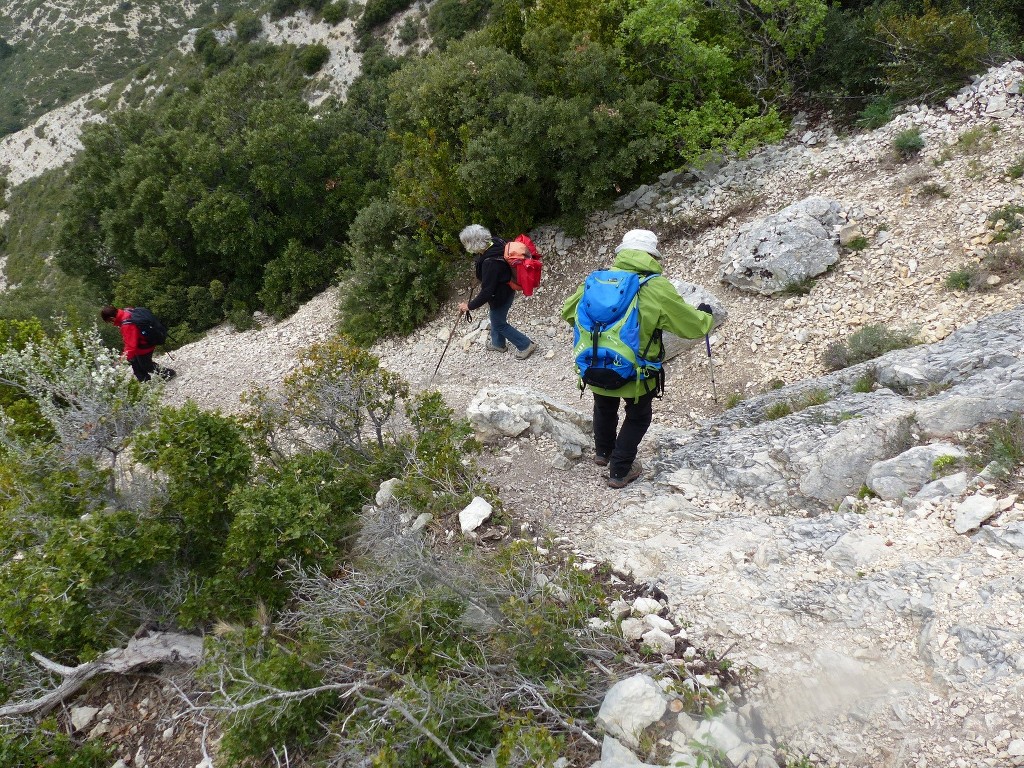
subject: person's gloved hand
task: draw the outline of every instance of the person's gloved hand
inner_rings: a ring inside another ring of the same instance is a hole
[[[701,302],[703,303],[698,304],[696,308],[697,310],[705,313],[711,315],[713,315],[712,307],[706,302]]]

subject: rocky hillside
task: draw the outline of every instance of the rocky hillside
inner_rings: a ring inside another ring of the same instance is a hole
[[[951,471],[943,485],[918,492],[932,478],[934,458],[959,455],[976,423],[1023,411],[1021,281],[989,277],[984,291],[953,291],[944,286],[951,271],[981,262],[1004,241],[1020,250],[1019,224],[991,214],[1024,205],[1024,183],[1010,170],[1022,157],[1024,64],[995,69],[941,109],[914,108],[878,131],[838,137],[826,124],[799,128],[786,143],[720,167],[667,176],[624,197],[575,240],[553,230],[532,233],[547,255],[543,288],[514,307],[513,320],[541,344],[542,351],[526,362],[483,350],[482,315],[459,325],[437,376],[432,375],[456,317],[454,309],[414,336],[379,346],[382,361],[420,387],[436,387],[492,437],[484,461],[509,510],[566,540],[580,552],[666,589],[670,614],[690,642],[719,651],[748,673],[750,700],[776,738],[828,765],[1009,765],[1022,763],[1022,682],[1021,477],[1002,481]],[[670,363],[668,387],[641,455],[650,468],[642,483],[611,494],[585,453],[567,448],[558,420],[585,424],[590,395],[579,400],[570,365],[571,330],[556,316],[562,300],[590,269],[607,264],[622,232],[637,225],[658,230],[667,273],[709,290],[728,318],[712,336],[713,372],[701,346]],[[737,236],[794,202],[817,196],[841,203],[839,260],[800,295],[764,295],[719,283],[724,253]],[[334,298],[328,293],[285,322],[241,335],[225,328],[173,355],[180,375],[166,393],[173,403],[189,398],[233,412],[246,382],[268,382],[289,368],[296,350],[327,334]],[[927,345],[822,378],[826,348],[869,323],[913,329]],[[915,128],[925,141],[920,154],[904,161],[893,148],[896,137]],[[504,433],[480,413],[504,413],[519,425]],[[854,392],[870,368],[874,392]],[[782,403],[795,413],[777,419],[766,416]],[[918,444],[926,451],[885,464]]]
[[[444,314],[412,337],[378,345],[381,361],[420,388],[434,387],[490,437],[482,462],[514,518],[531,522],[583,555],[664,589],[672,632],[728,658],[742,672],[747,708],[729,721],[738,748],[758,740],[789,744],[818,764],[834,766],[1024,765],[1024,630],[1021,478],[951,471],[929,490],[935,459],[965,450],[978,422],[1023,411],[1021,280],[987,272],[977,290],[948,290],[945,282],[952,271],[981,264],[1002,247],[1020,249],[1024,183],[1013,168],[1024,162],[1024,63],[995,68],[942,108],[912,108],[878,131],[839,136],[826,124],[799,125],[785,142],[741,160],[663,176],[592,219],[578,239],[550,229],[531,233],[546,256],[544,285],[533,298],[517,302],[511,318],[543,347],[527,362],[485,351],[481,312],[457,330],[436,377],[433,373],[456,318],[454,294]],[[624,230],[640,226],[659,233],[666,273],[712,294],[722,323],[712,336],[713,361],[698,346],[676,357],[641,456],[648,470],[642,481],[621,492],[609,492],[583,444],[569,443],[556,426],[562,419],[585,426],[590,395],[579,398],[570,364],[571,332],[558,316],[559,305],[589,270],[606,265]],[[180,373],[166,389],[167,401],[237,412],[240,392],[256,384],[272,386],[295,364],[295,353],[332,332],[336,300],[329,291],[285,321],[240,334],[224,326],[165,360]],[[771,294],[720,281],[735,271],[731,254],[739,235],[764,230],[766,219],[809,197],[836,203],[825,240],[838,242],[830,269]],[[154,703],[173,692],[167,687],[117,713],[142,725],[118,727],[126,764],[139,768],[200,763],[193,733],[175,730],[173,712]],[[883,361],[823,377],[828,346],[871,323],[910,330],[931,346],[890,353]],[[484,413],[510,413],[518,427],[503,434]],[[604,768],[633,763],[608,743]],[[917,154],[896,149],[909,131],[923,140]],[[749,751],[732,754],[740,765],[764,765]],[[21,154],[6,143],[15,167]]]
[[[100,87],[105,86],[158,59],[177,44],[185,30],[208,23],[220,12],[256,7],[258,3],[232,0],[214,3],[197,0],[139,3],[104,0],[76,0],[72,2],[45,2],[41,0],[8,0],[0,17],[0,38],[7,46],[0,46],[0,136],[13,132],[46,113]]]

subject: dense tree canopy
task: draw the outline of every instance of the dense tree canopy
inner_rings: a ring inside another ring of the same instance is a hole
[[[59,263],[65,270],[82,275],[113,295],[115,302],[146,303],[173,324],[187,323],[193,328],[203,328],[237,304],[252,310],[261,295],[265,309],[286,314],[330,280],[341,261],[340,245],[359,200],[359,169],[348,166],[348,153],[336,151],[345,139],[336,120],[316,120],[299,94],[287,88],[265,67],[243,64],[203,81],[196,92],[185,88],[149,110],[119,112],[107,123],[90,127],[83,137],[84,149],[72,173],[74,192],[65,211],[59,242]]]

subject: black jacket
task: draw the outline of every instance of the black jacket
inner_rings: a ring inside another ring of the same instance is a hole
[[[474,310],[486,303],[493,308],[504,304],[514,292],[508,284],[513,278],[511,267],[507,263],[504,258],[505,241],[499,238],[494,238],[490,246],[484,251],[476,256],[475,263],[475,274],[480,283],[480,292],[468,302],[469,309]]]

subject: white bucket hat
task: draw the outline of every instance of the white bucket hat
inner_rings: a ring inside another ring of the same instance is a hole
[[[656,258],[660,259],[661,255],[657,248],[658,244],[658,238],[652,231],[640,229],[637,229],[626,232],[620,245],[615,248],[616,255],[621,251],[627,249],[644,251]]]

